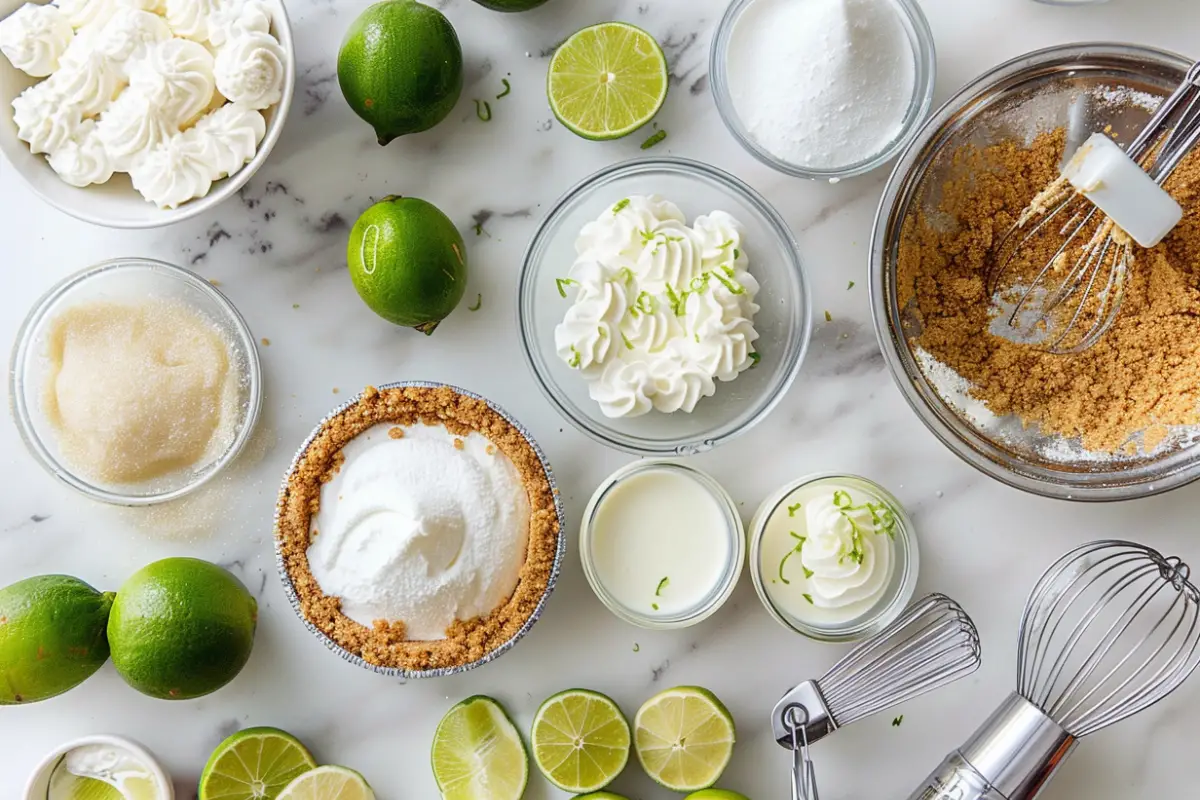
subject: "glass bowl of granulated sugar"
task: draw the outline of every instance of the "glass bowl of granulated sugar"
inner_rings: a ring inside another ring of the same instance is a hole
[[[710,72],[716,105],[731,134],[757,159],[782,172],[800,177],[836,181],[868,172],[892,160],[908,143],[931,108],[936,69],[933,34],[916,0],[736,0],[729,8],[716,33],[711,52]]]

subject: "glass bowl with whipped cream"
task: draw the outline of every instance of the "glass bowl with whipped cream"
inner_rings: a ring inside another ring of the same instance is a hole
[[[695,625],[713,615],[731,596],[743,570],[746,551],[745,531],[735,503],[723,487],[707,474],[672,459],[645,459],[620,468],[598,487],[584,512],[580,538],[580,556],[587,580],[597,597],[618,618],[645,629],[675,629]]]
[[[60,282],[36,303],[18,333],[9,370],[10,401],[18,429],[30,452],[49,473],[88,497],[113,504],[137,506],[172,501],[200,487],[232,463],[251,438],[263,401],[261,368],[255,340],[242,315],[216,287],[190,270],[149,259],[125,258],[99,263]]]
[[[783,625],[816,640],[847,641],[865,638],[886,626],[900,614],[914,595],[919,567],[919,552],[913,525],[900,502],[879,484],[855,475],[819,474],[793,481],[765,499],[752,518],[749,537],[751,575],[759,597],[770,614]]]
[[[703,163],[677,158],[646,158],[607,167],[571,189],[549,212],[529,246],[519,284],[519,319],[523,350],[538,384],[556,408],[580,430],[612,448],[645,455],[686,455],[706,451],[748,430],[770,413],[795,379],[810,338],[811,312],[806,280],[793,236],[778,213],[755,191],[735,177]]]

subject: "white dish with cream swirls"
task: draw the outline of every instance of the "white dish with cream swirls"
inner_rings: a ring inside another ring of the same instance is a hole
[[[731,214],[718,210],[696,218],[690,226],[677,205],[656,195],[635,195],[620,200],[583,227],[575,243],[576,260],[564,277],[557,279],[559,293],[572,301],[554,335],[556,354],[588,383],[589,394],[607,418],[637,417],[653,411],[691,413],[701,399],[715,395],[718,381],[731,382],[759,360],[753,343],[760,337],[754,326],[759,288],[743,246],[743,227]]]
[[[272,13],[263,0],[58,0],[48,5],[25,4],[0,21],[0,52],[18,69],[43,80],[25,89],[11,102],[18,136],[34,154],[44,154],[51,168],[70,186],[83,187],[106,183],[115,173],[128,172],[134,188],[147,200],[166,210],[208,195],[214,182],[238,172],[255,156],[268,128],[263,112],[281,101],[289,68],[286,51],[272,32]]]

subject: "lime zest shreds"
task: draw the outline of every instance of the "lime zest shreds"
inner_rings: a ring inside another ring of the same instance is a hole
[[[614,205],[613,210],[613,214],[616,215],[626,208],[631,204],[631,198],[625,198],[620,201]]]
[[[663,590],[669,586],[670,582],[669,577],[663,577],[659,582],[656,588],[655,593],[655,597],[661,597]]]
[[[811,605],[815,605],[813,598],[811,594],[805,593],[801,596]]]
[[[847,291],[852,290],[855,285],[855,281],[851,280],[850,280],[847,287]]]
[[[790,585],[791,581],[787,579],[784,573],[785,566],[790,557],[801,552],[807,538],[802,536],[790,530],[788,534],[797,540],[797,544],[783,556],[779,564],[778,570],[779,580],[785,584]],[[810,577],[806,568],[806,578]]]
[[[731,294],[738,295],[743,294],[745,290],[741,284],[726,277],[718,273],[709,273],[714,275],[725,287]]]
[[[576,280],[568,278],[556,278],[556,286],[561,297],[566,298],[567,294],[566,288],[578,284]]]
[[[512,91],[511,82],[507,79],[502,77],[501,82],[504,88],[502,92],[496,96],[496,100],[502,99],[509,95]]]
[[[478,118],[484,122],[490,122],[492,118],[492,110],[489,102],[485,100],[475,99],[476,113]]]
[[[796,511],[802,507],[802,503],[796,503],[787,507],[789,517],[794,517]]]
[[[574,345],[571,344],[570,351],[572,355],[570,360],[568,363],[571,368],[579,368],[581,364],[581,354]]]
[[[622,330],[621,335],[622,341],[627,350],[633,350],[634,346],[632,343],[624,333]]]
[[[474,312],[480,310],[482,303],[482,297],[481,293],[477,295],[477,299],[474,305],[468,307],[468,311]]]
[[[635,303],[635,307],[643,314],[653,314],[656,307],[656,302],[653,296],[643,290],[638,296]]]
[[[752,363],[750,368],[753,368],[757,366],[761,360],[761,355],[756,352],[752,352],[748,354],[748,356]]]
[[[827,310],[824,313],[825,321],[828,322],[832,322],[833,320],[832,314]]]
[[[643,150],[648,150],[659,144],[666,139],[668,134],[666,130],[659,130],[646,139],[639,147]]]

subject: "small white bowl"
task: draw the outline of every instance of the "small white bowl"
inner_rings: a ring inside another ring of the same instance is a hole
[[[151,753],[139,744],[123,737],[112,735],[93,735],[71,741],[57,748],[45,757],[33,771],[26,785],[23,800],[46,800],[50,779],[55,769],[66,753],[77,748],[90,745],[107,745],[126,750],[143,762],[154,778],[158,792],[158,800],[174,800],[175,796],[173,784],[168,774]]]
[[[61,211],[89,223],[117,229],[144,229],[165,226],[197,216],[223,202],[244,186],[266,160],[281,134],[293,97],[295,77],[295,51],[290,24],[283,0],[264,0],[271,10],[273,19],[272,32],[278,39],[286,55],[286,72],[282,97],[279,103],[263,112],[266,122],[265,136],[254,158],[235,174],[214,183],[208,195],[185,203],[175,209],[165,210],[145,200],[133,187],[128,175],[120,173],[104,184],[78,188],[65,183],[49,165],[44,155],[34,155],[27,144],[19,139],[10,102],[29,86],[40,81],[15,68],[0,54],[0,150],[14,169],[38,196]],[[25,4],[25,0],[0,0],[0,20]]]

